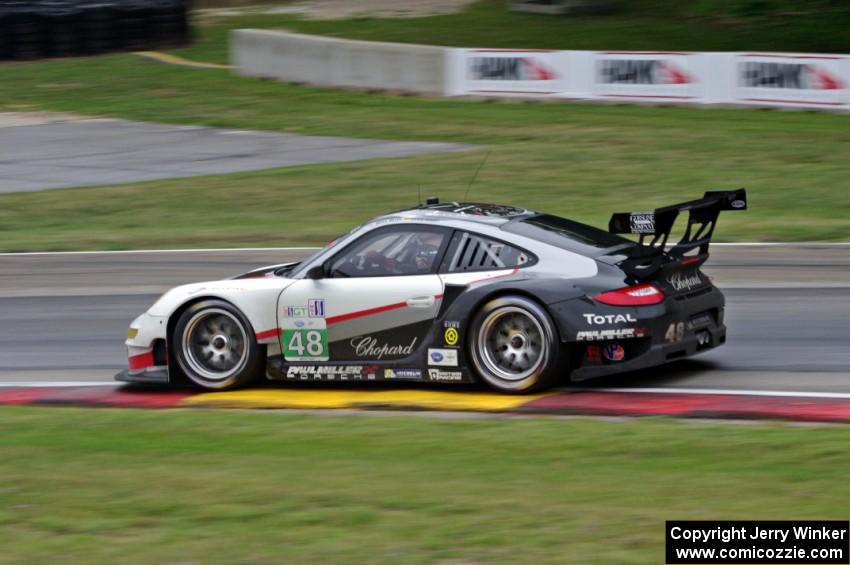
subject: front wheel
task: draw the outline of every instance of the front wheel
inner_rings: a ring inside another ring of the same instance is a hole
[[[470,326],[468,345],[474,367],[482,380],[499,391],[510,393],[530,393],[550,386],[557,380],[560,352],[560,344],[554,324],[544,309],[534,301],[521,296],[505,296],[489,301],[477,312]]]
[[[208,389],[219,390],[233,389],[251,383],[258,374],[262,362],[252,326],[242,312],[229,303],[218,300],[207,300],[193,305],[180,315],[171,337],[171,345],[176,361],[186,376],[194,383]]]

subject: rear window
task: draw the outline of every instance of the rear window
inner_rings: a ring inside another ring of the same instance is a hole
[[[539,215],[506,224],[502,230],[534,239],[558,247],[586,255],[601,255],[600,251],[627,245],[635,245],[635,243],[625,238],[612,234],[600,229],[564,218],[550,215]]]
[[[456,232],[447,254],[447,259],[444,263],[447,267],[447,272],[453,273],[458,272],[483,271],[522,267],[534,262],[535,258],[524,251],[508,244],[482,236],[463,232]]]

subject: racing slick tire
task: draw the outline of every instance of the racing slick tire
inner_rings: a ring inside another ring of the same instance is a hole
[[[251,324],[241,311],[229,303],[221,300],[206,300],[190,306],[181,314],[174,327],[170,345],[178,365],[188,379],[201,387],[214,390],[227,390],[246,385],[255,380],[263,365],[263,359]]]
[[[467,343],[472,364],[480,379],[492,387],[504,393],[521,394],[534,392],[551,386],[558,379],[561,353],[561,347],[556,328],[550,316],[539,304],[525,297],[512,295],[499,297],[487,302],[477,311],[471,323]]]

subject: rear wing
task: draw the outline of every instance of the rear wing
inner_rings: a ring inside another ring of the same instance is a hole
[[[742,188],[728,191],[710,191],[705,193],[703,198],[660,208],[649,212],[630,212],[613,214],[609,224],[609,232],[616,234],[635,234],[640,236],[639,242],[643,246],[660,251],[664,251],[672,228],[680,212],[689,212],[687,225],[681,240],[668,250],[668,256],[674,260],[679,260],[693,250],[698,249],[694,257],[707,257],[709,246],[717,219],[721,211],[747,210],[746,190]],[[646,256],[647,252],[640,255]]]

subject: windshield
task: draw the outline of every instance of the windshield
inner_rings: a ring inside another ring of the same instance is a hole
[[[607,232],[592,226],[555,216],[542,214],[506,224],[502,230],[534,239],[561,248],[589,256],[596,256],[604,254],[614,248],[637,245],[628,239]]]
[[[360,231],[363,226],[361,225],[329,242],[328,244],[300,262],[294,268],[291,272],[286,275],[290,278],[298,278],[309,266],[319,260],[323,260],[338,249],[338,246],[349,241],[354,235]]]

